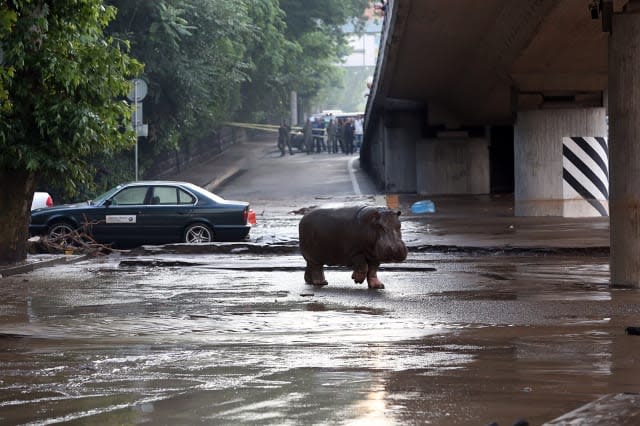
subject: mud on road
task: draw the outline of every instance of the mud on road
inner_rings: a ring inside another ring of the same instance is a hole
[[[5,304],[0,309],[0,418],[7,424],[91,423],[216,424],[487,424],[494,421],[508,425],[520,417],[539,425],[610,392],[633,392],[639,388],[637,339],[624,333],[624,326],[639,319],[640,296],[636,290],[609,289],[607,256],[478,255],[412,252],[406,264],[389,265],[379,273],[388,289],[376,292],[351,282],[349,270],[327,269],[328,287],[317,288],[303,283],[304,260],[296,253],[168,254],[152,252],[135,256],[119,255],[57,267],[55,277],[46,269],[2,279]]]

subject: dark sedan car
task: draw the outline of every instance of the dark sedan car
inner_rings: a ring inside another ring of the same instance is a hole
[[[248,222],[250,210],[248,202],[226,200],[204,189],[189,183],[165,181],[140,181],[119,185],[95,199],[83,203],[32,210],[29,230],[32,235],[48,235],[50,239],[63,240],[75,230],[85,231],[97,241],[103,243],[130,244],[158,244],[175,242],[202,243],[214,241],[232,241],[244,239],[249,233],[251,226]]]

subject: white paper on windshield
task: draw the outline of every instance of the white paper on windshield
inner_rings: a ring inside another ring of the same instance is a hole
[[[111,223],[114,224],[133,223],[131,224],[136,223],[136,215],[106,215],[106,222],[107,224]]]

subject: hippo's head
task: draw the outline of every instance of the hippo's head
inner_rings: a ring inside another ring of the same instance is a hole
[[[378,262],[401,262],[405,260],[407,256],[407,248],[402,240],[401,231],[401,224],[399,218],[401,212],[384,207],[377,207],[366,212],[364,221],[368,222],[367,226],[368,232],[372,232],[374,239],[374,247],[370,248],[373,255]]]

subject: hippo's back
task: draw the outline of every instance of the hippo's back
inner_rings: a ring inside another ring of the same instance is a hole
[[[339,265],[348,265],[350,261],[350,255],[360,243],[357,216],[363,207],[356,206],[354,207],[330,208],[318,208],[311,211],[302,218],[299,224],[299,234],[300,250],[306,259],[319,263]]]

